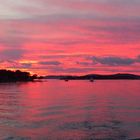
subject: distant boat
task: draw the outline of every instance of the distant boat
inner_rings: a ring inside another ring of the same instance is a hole
[[[90,79],[90,82],[94,82],[94,79]]]

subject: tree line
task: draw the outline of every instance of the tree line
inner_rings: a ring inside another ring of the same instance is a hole
[[[37,78],[37,75],[32,75],[28,72],[23,72],[19,70],[14,71],[10,70],[1,69],[0,72],[0,82],[10,82],[25,81],[32,81]]]

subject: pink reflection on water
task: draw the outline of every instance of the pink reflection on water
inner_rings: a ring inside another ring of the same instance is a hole
[[[74,138],[76,139],[107,138],[120,139],[135,138],[140,137],[139,133],[140,131],[140,89],[139,85],[140,81],[96,81],[93,83],[86,81],[71,81],[67,82],[56,80],[48,80],[48,82],[34,82],[4,85],[0,85],[0,98],[1,102],[0,106],[1,114],[0,113],[1,119],[0,128],[2,131],[0,137],[4,138],[11,137],[29,138],[36,139],[64,139],[70,139]]]

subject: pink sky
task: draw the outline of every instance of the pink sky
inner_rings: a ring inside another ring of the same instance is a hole
[[[140,74],[140,0],[29,0],[7,0],[1,2],[0,9],[0,68],[28,70],[28,71],[42,75],[49,74],[76,74],[99,73],[110,73],[127,72]]]

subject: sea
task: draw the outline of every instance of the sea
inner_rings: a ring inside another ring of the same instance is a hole
[[[72,80],[68,81],[58,80],[42,80],[44,81],[28,82],[4,83],[0,83],[0,140],[140,140],[140,80],[96,80],[93,82],[86,80]]]

